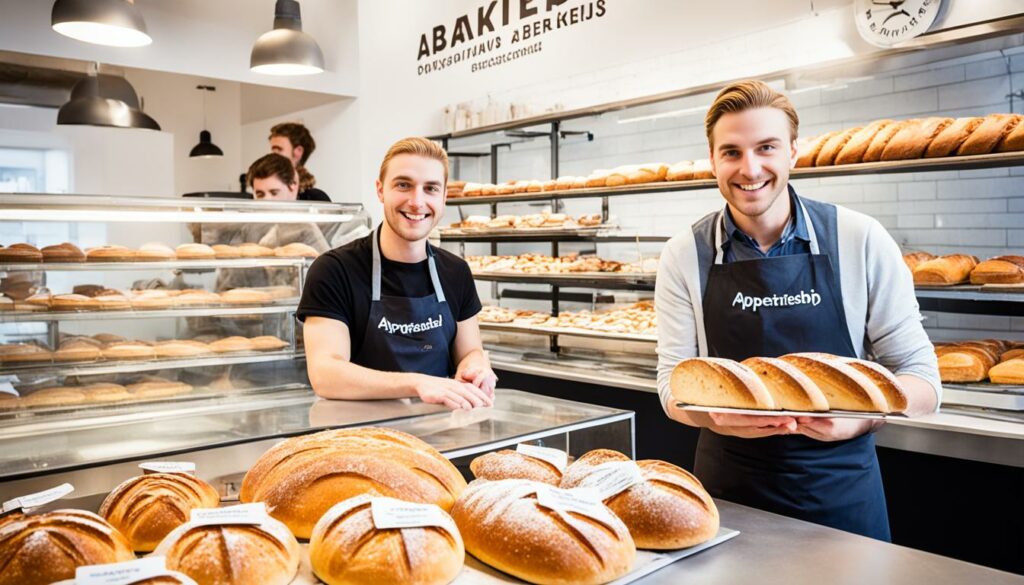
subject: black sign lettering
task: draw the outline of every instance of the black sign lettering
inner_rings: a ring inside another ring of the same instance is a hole
[[[520,19],[528,18],[537,14],[538,10],[536,7],[531,7],[530,4],[535,0],[519,0],[519,13]]]
[[[483,7],[478,8],[477,17],[477,35],[479,36],[484,34],[484,29],[486,26],[488,32],[494,32],[495,28],[491,19],[491,15],[498,2],[495,0],[488,5],[486,12]]]

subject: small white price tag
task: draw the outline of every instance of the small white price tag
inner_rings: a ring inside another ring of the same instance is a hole
[[[635,485],[645,481],[638,465],[633,461],[610,461],[597,466],[580,482],[580,487],[593,488],[599,493],[602,500],[606,500]]]
[[[17,375],[9,374],[0,375],[0,382],[19,383],[21,379]]]
[[[18,509],[26,510],[38,507],[60,499],[66,496],[74,491],[74,487],[69,483],[66,483],[47,490],[12,499],[3,504],[2,512],[5,513]]]
[[[14,396],[20,396],[19,392],[15,389],[12,383],[8,381],[0,381],[0,393],[10,394]]]
[[[156,577],[174,576],[185,585],[194,585],[194,581],[186,576],[166,569],[166,557],[160,556],[151,556],[131,561],[99,565],[81,566],[76,569],[74,585],[128,585]]]
[[[409,502],[387,497],[376,497],[371,500],[371,510],[374,526],[379,529],[411,528],[433,526],[442,528],[451,531],[453,520],[439,507],[432,504],[424,504]]]
[[[200,526],[230,524],[246,524],[257,525],[266,522],[269,518],[264,502],[258,502],[218,508],[199,508],[191,510],[190,523],[194,526]]]
[[[547,462],[555,466],[559,472],[564,472],[568,462],[568,456],[566,452],[556,449],[536,446],[523,443],[518,443],[516,449],[518,453]]]
[[[157,461],[155,462],[145,462],[139,465],[140,469],[147,473],[181,473],[194,474],[196,470],[196,465],[192,462],[181,462]]]
[[[597,491],[591,488],[578,488],[566,490],[543,484],[538,486],[536,493],[538,504],[552,510],[564,512],[575,512],[595,519],[607,524],[614,522],[611,513],[604,505]]]

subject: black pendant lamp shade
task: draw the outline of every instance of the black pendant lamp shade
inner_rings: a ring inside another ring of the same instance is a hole
[[[56,0],[51,10],[51,26],[56,32],[78,40],[95,44],[120,47],[137,47],[152,44],[152,39],[148,34],[146,25],[139,10],[135,6],[133,0]]]
[[[223,152],[219,147],[212,143],[211,133],[205,129],[200,132],[200,141],[190,152],[189,156],[195,158],[218,157],[223,156]]]
[[[274,29],[261,35],[254,45],[251,54],[250,67],[252,72],[274,75],[304,75],[320,73],[324,71],[324,59],[321,49],[313,38],[302,31],[300,7],[296,0],[276,0],[274,25]]]
[[[106,75],[98,75],[94,71],[73,87],[70,100],[59,109],[57,120],[57,125],[83,125],[160,130],[159,124],[152,118],[141,111],[138,97],[134,89],[127,80],[122,77]]]

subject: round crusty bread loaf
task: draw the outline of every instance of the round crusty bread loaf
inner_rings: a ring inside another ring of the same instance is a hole
[[[166,568],[183,573],[202,585],[287,585],[296,577],[300,558],[300,548],[296,539],[283,524],[268,517],[263,523],[256,525],[217,525],[197,526],[187,523],[176,528],[163,539],[153,554],[157,556],[166,556]]]
[[[506,449],[483,455],[472,460],[469,467],[475,478],[487,480],[518,479],[530,480],[557,486],[562,478],[562,473],[551,463],[511,450]]]
[[[268,450],[250,469],[243,480],[239,495],[242,502],[266,502],[272,516],[284,522],[298,538],[309,538],[316,521],[333,505],[354,496],[369,493],[410,501],[435,504],[448,511],[466,486],[466,482],[456,468],[434,448],[412,435],[386,428],[366,428],[333,430],[289,439]]]
[[[453,581],[463,568],[465,553],[463,541],[453,520],[446,516],[447,528],[431,526],[396,529],[379,529],[374,526],[370,497],[356,497],[334,505],[317,523],[310,538],[309,551],[313,572],[327,585],[350,585],[388,583],[415,585],[444,585]]]
[[[526,480],[502,480],[498,481],[474,481],[455,504],[451,514],[462,535],[467,552],[488,565],[526,581],[542,585],[571,583],[581,585],[607,583],[625,574],[630,570],[636,554],[635,544],[626,526],[606,506],[607,516],[603,522],[580,513],[551,510],[538,504],[535,493],[544,485]]]
[[[219,495],[212,486],[191,474],[153,473],[132,478],[122,483],[113,490],[102,503],[98,513],[127,537],[135,551],[146,552],[152,551],[169,532],[188,521],[192,508],[210,508],[219,506]]]
[[[715,537],[719,527],[719,515],[716,505],[697,478],[683,469],[665,461],[655,460],[640,460],[636,462],[644,481],[604,500],[606,504],[627,526],[637,547],[644,549],[677,549],[696,545]],[[627,456],[614,450],[598,449],[587,453],[568,467],[561,483],[561,488],[590,487],[589,478],[593,478],[595,470],[604,463],[632,461]]]
[[[135,558],[127,539],[102,518],[89,512],[74,510],[58,510],[36,515],[16,515],[0,520],[0,585],[48,585],[57,581],[74,578],[76,568],[80,566],[129,561]]]
[[[673,397],[678,401],[688,404],[705,406],[771,410],[776,408],[773,398],[759,377],[748,367],[732,360],[708,357],[687,359],[677,364],[671,375],[670,384]]]

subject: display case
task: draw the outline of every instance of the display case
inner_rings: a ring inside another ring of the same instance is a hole
[[[245,397],[294,389],[309,392],[298,325],[294,317],[308,266],[318,254],[368,233],[369,220],[361,205],[325,203],[33,195],[0,195],[0,421],[4,433],[58,422],[68,428],[104,417],[157,417],[163,410],[204,408],[237,394]]]

